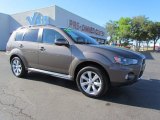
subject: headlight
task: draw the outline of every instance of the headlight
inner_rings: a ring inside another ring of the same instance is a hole
[[[133,59],[127,58],[116,56],[115,58],[114,56],[115,63],[121,64],[124,65],[134,65],[138,63],[138,60],[137,59]]]

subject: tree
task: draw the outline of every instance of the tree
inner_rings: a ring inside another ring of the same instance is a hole
[[[128,39],[130,37],[131,29],[131,18],[127,17],[128,18],[122,18],[124,17],[120,18],[120,20],[118,22],[119,31],[119,35],[120,37],[126,39],[124,38]]]
[[[118,24],[117,23],[119,22],[115,21],[109,21],[106,25],[107,34],[110,38],[110,41],[114,42],[118,40],[118,34],[117,36],[118,28]]]
[[[124,41],[127,42],[128,42],[129,38],[130,40],[131,32],[131,18],[128,17],[124,18],[123,17],[119,19],[121,20],[118,21],[118,33],[120,40],[120,44],[122,39]]]
[[[147,32],[146,27],[148,24],[148,18],[147,18],[144,16],[136,16],[138,17],[133,17],[131,21],[131,27],[132,25],[131,30],[131,36],[130,36],[133,40],[137,40],[139,42],[139,46],[138,44],[137,42],[138,49],[139,51],[141,41],[146,41],[148,37],[148,30]]]
[[[153,27],[153,23],[154,24],[152,21],[148,21],[147,25],[144,27],[146,28],[144,28],[147,33],[146,41],[147,45],[147,49],[148,51],[148,46],[151,39],[152,41],[153,37],[153,29],[152,31]]]
[[[121,42],[122,40],[127,43],[130,41],[128,40],[136,40],[137,42],[137,46],[139,46],[137,50],[139,50],[141,42],[144,41],[146,41],[148,47],[148,45],[150,40],[153,40],[154,42],[154,49],[155,51],[155,46],[157,42],[160,38],[160,22],[154,22],[150,20],[147,17],[143,16],[138,16],[136,17],[131,18],[127,17],[125,18],[123,17],[121,18],[117,21],[109,21],[106,25],[107,33],[109,37],[110,35],[110,41],[117,42],[119,40],[121,45]]]
[[[157,42],[160,38],[160,22],[152,22],[152,26],[151,24],[149,31],[150,29],[150,31],[149,35],[150,39],[154,41],[154,45],[153,49],[155,52],[155,47],[157,46],[155,46]]]

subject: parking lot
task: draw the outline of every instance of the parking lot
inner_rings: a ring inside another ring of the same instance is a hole
[[[113,88],[109,91],[108,95],[100,99],[95,99],[89,98],[85,96],[80,92],[78,90],[74,82],[64,80],[49,76],[36,73],[30,73],[28,77],[24,79],[14,77],[10,69],[10,65],[4,52],[0,52],[0,120],[159,120],[160,118],[160,53],[147,53],[146,55],[147,59],[146,64],[147,64],[146,69],[143,76],[141,80],[133,85],[125,87]]]

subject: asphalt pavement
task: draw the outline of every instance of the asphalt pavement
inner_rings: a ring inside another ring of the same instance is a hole
[[[83,95],[77,88],[75,83],[73,82],[41,74],[37,73],[29,73],[28,77],[24,78],[16,78],[12,73],[10,69],[10,65],[8,61],[7,57],[4,52],[0,52],[0,120],[159,120],[160,118],[160,53],[147,53],[146,55],[147,59],[146,64],[147,64],[142,80],[130,86],[116,88],[112,88],[109,92],[108,95],[100,99],[89,98]]]

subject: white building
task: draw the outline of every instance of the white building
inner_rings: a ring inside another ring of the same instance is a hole
[[[68,27],[82,31],[86,33],[90,36],[98,40],[99,42],[104,43],[107,37],[106,36],[106,29],[96,24],[81,17],[63,9],[57,6],[52,6],[50,7],[35,10],[27,11],[28,12],[19,13],[11,15],[1,14],[0,12],[0,50],[5,50],[8,39],[12,32],[16,29],[21,26],[30,25],[42,25],[40,24],[47,25],[47,24],[54,25],[60,27]]]

